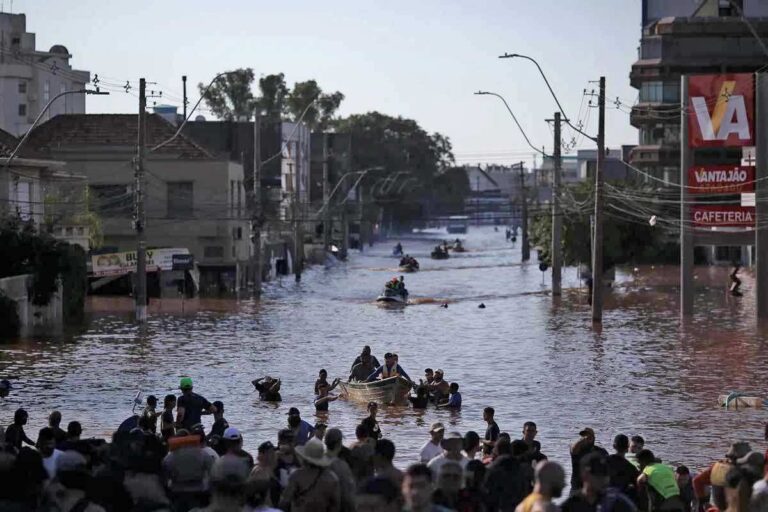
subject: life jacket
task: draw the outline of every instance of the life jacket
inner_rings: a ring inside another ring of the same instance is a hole
[[[397,364],[393,365],[393,366],[390,370],[385,364],[382,369],[381,375],[383,380],[384,379],[385,379],[398,376],[399,374],[397,370]]]
[[[168,440],[169,451],[174,451],[178,449],[190,446],[196,446],[200,444],[200,435],[189,435],[187,436],[173,437]]]

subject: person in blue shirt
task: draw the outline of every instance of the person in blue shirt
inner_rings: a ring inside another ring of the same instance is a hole
[[[294,440],[295,446],[303,446],[313,436],[315,429],[311,424],[301,419],[299,410],[292,406],[287,414],[288,418],[289,429],[294,433]]]
[[[387,353],[385,356],[385,364],[380,366],[372,373],[368,376],[367,381],[370,382],[375,381],[380,375],[382,379],[385,379],[397,376],[401,376],[410,381],[411,380],[408,375],[397,362],[395,355],[391,353]]]
[[[450,392],[450,396],[447,402],[443,404],[438,404],[438,407],[442,407],[457,410],[461,408],[462,403],[462,399],[461,395],[458,390],[459,386],[456,382],[450,384],[449,390]]]

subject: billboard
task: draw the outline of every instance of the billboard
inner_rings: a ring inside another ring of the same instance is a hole
[[[754,227],[755,223],[755,208],[728,204],[716,205],[693,205],[691,209],[694,225],[698,227]]]
[[[755,112],[754,91],[754,76],[750,73],[735,73],[715,75],[693,75],[688,77],[689,101],[688,109],[689,137],[689,146],[694,148],[705,147],[737,147],[754,145],[754,116]]]
[[[111,253],[95,255],[91,255],[92,271],[93,277],[99,277],[119,275],[130,273],[136,271],[137,260],[136,251],[129,251],[127,252]],[[173,266],[173,255],[183,254],[188,255],[190,250],[184,248],[166,248],[162,249],[147,249],[146,254],[146,268],[147,272],[153,272],[158,270],[172,270]]]
[[[755,167],[747,166],[723,165],[713,165],[709,166],[695,166],[688,169],[688,185],[690,193],[699,194],[735,194],[754,191],[755,186]]]

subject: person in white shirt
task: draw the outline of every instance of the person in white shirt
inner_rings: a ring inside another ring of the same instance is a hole
[[[434,475],[439,475],[443,464],[449,461],[458,462],[464,471],[469,461],[469,460],[462,452],[464,441],[462,435],[457,432],[451,432],[442,440],[441,445],[443,449],[443,453],[432,459],[427,465]]]
[[[55,435],[53,429],[46,427],[40,430],[37,441],[36,446],[42,457],[43,466],[46,470],[49,479],[55,478],[56,474],[56,467],[57,461],[62,454],[63,453],[55,448]]]
[[[432,424],[430,431],[431,439],[424,444],[420,451],[420,459],[422,463],[427,464],[434,458],[442,454],[442,450],[440,445],[444,435],[444,427],[442,423],[437,422]]]

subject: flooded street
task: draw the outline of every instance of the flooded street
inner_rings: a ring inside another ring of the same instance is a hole
[[[466,239],[467,252],[442,261],[428,259],[435,235],[414,235],[401,239],[406,251],[420,260],[422,271],[405,277],[414,304],[402,309],[379,308],[374,301],[384,282],[396,274],[396,259],[390,255],[391,243],[380,244],[331,268],[309,268],[298,285],[291,276],[269,285],[262,301],[212,301],[198,305],[198,312],[152,314],[147,329],[142,333],[127,314],[92,313],[86,332],[61,339],[33,339],[0,346],[0,375],[14,377],[15,392],[0,404],[0,420],[9,425],[14,410],[22,405],[30,411],[30,435],[43,425],[50,410],[61,409],[65,422],[81,420],[85,436],[106,436],[129,415],[136,390],[159,397],[176,391],[180,375],[193,376],[196,391],[211,400],[223,400],[229,423],[243,431],[246,449],[254,452],[260,442],[275,439],[290,406],[298,406],[304,419],[314,423],[313,386],[319,368],[327,368],[330,378],[347,376],[353,359],[367,343],[380,360],[386,351],[399,353],[401,366],[415,379],[425,367],[443,368],[448,381],[460,383],[464,402],[461,412],[383,408],[379,414],[383,433],[397,444],[396,465],[403,466],[416,459],[431,422],[443,421],[450,430],[485,432],[481,409],[493,405],[501,430],[518,437],[526,420],[537,421],[543,453],[569,466],[568,447],[586,425],[596,429],[598,443],[609,449],[615,433],[643,434],[647,446],[666,462],[683,462],[697,469],[726,453],[731,440],[747,440],[763,451],[762,422],[767,419],[763,410],[722,411],[716,404],[717,396],[735,389],[765,397],[766,336],[756,329],[750,278],[745,277],[745,297],[737,300],[726,296],[719,275],[699,277],[719,285],[697,291],[697,316],[689,323],[679,324],[676,269],[639,269],[631,283],[621,283],[608,299],[603,331],[595,334],[574,268],[565,269],[561,304],[553,305],[546,273],[544,284],[534,253],[531,263],[520,265],[520,250],[505,241],[503,230],[473,227]],[[341,400],[331,403],[328,424],[342,428],[349,442],[365,411],[363,406]],[[267,374],[283,378],[282,405],[260,403],[250,380]]]

